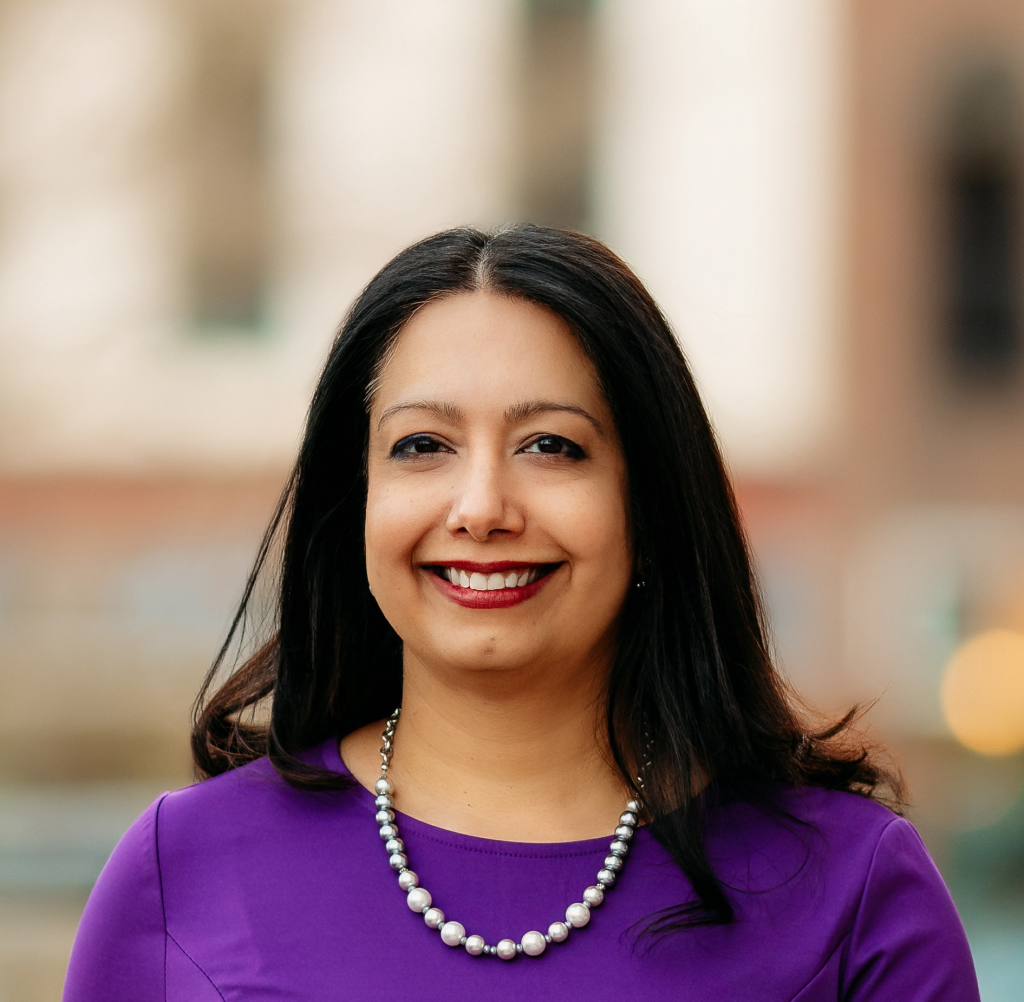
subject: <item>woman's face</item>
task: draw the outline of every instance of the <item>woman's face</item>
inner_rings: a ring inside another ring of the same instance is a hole
[[[611,414],[591,364],[563,320],[543,307],[485,292],[457,294],[426,306],[405,326],[381,374],[371,406],[365,531],[368,581],[380,607],[405,644],[405,656],[440,671],[498,669],[564,673],[603,670],[614,647],[616,621],[632,576],[632,551],[627,511],[625,463]]]

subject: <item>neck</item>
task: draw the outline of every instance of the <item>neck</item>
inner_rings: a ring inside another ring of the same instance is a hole
[[[628,795],[607,751],[601,674],[592,670],[568,677],[564,672],[472,671],[455,678],[432,671],[407,653],[403,691],[403,709],[394,740],[394,753],[389,773],[396,788],[396,808],[403,813],[445,829],[493,839],[529,842],[572,841],[609,835]],[[342,754],[347,765],[364,787],[371,788],[379,774],[380,722],[361,729],[342,741]]]

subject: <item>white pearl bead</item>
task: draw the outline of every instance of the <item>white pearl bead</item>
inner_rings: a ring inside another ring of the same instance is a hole
[[[430,907],[432,900],[430,893],[424,888],[416,887],[407,892],[407,902],[409,909],[420,914]]]
[[[492,955],[510,962],[519,952],[534,957],[542,955],[548,943],[561,943],[566,941],[572,928],[581,929],[590,923],[591,909],[603,904],[606,890],[612,886],[627,854],[642,807],[639,798],[628,801],[620,818],[602,868],[598,873],[596,884],[585,888],[582,901],[573,903],[565,911],[565,922],[552,922],[545,934],[533,929],[524,934],[519,942],[507,938],[490,947],[481,935],[467,936],[465,928],[460,922],[446,920],[442,909],[433,906],[430,892],[419,886],[417,874],[407,868],[408,862],[403,841],[399,837],[394,811],[394,787],[387,775],[397,710],[386,727],[383,738],[381,775],[375,784],[376,820],[392,866],[398,871],[399,886],[407,895],[407,904],[410,910],[422,915],[427,926],[440,932],[442,942],[451,947],[463,946],[471,956]]]
[[[538,956],[543,953],[547,945],[543,934],[536,931],[529,931],[521,938],[522,952],[530,956]]]
[[[454,947],[460,946],[465,935],[465,929],[463,925],[456,921],[447,921],[441,929],[441,938],[444,943],[449,946]]]
[[[566,920],[569,925],[575,928],[581,928],[587,925],[590,919],[590,911],[584,903],[574,903],[569,906],[566,911]]]
[[[563,922],[557,921],[549,925],[548,934],[553,942],[558,943],[564,942],[568,938],[569,932],[569,927]]]

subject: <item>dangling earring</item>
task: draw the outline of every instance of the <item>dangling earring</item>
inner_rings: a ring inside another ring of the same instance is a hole
[[[646,582],[643,571],[647,565],[647,561],[639,558],[637,560],[635,588],[642,589],[646,586]]]

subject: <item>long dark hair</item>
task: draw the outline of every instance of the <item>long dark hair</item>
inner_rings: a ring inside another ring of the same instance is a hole
[[[636,791],[636,765],[643,762],[645,803],[654,833],[689,878],[697,897],[658,918],[654,931],[732,920],[733,909],[704,852],[704,828],[709,797],[759,799],[772,784],[813,785],[874,796],[901,795],[900,782],[849,736],[850,714],[836,722],[815,721],[800,708],[773,667],[756,582],[729,479],[691,374],[668,323],[638,278],[604,244],[578,233],[520,225],[488,234],[468,227],[442,232],[403,251],[378,273],[352,307],[331,349],[312,402],[298,460],[269,528],[230,632],[197,698],[192,744],[197,769],[209,777],[265,755],[287,782],[305,789],[339,789],[352,781],[306,762],[303,750],[387,716],[402,701],[402,644],[367,589],[363,535],[369,390],[390,345],[417,309],[440,297],[484,288],[547,306],[569,324],[594,365],[616,421],[627,465],[633,536],[644,587],[630,589],[622,613],[617,652],[607,685],[607,729],[613,756],[625,782]],[[225,659],[245,626],[259,578],[279,545],[281,551],[275,632],[214,692]]]

